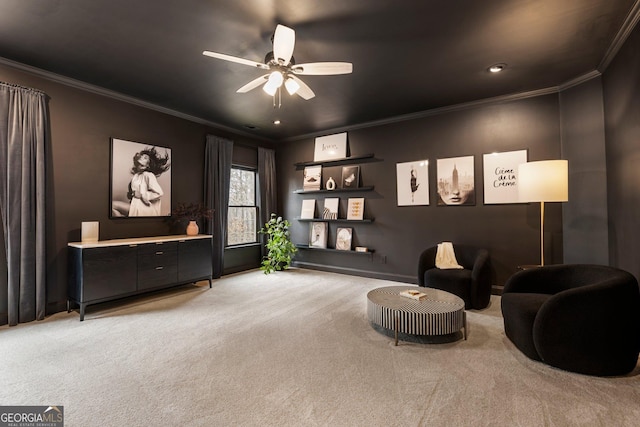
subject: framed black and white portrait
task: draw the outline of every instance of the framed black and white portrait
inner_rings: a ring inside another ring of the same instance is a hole
[[[145,144],[116,138],[112,138],[110,157],[111,161],[110,178],[110,218],[140,217],[159,217],[170,216],[171,208],[171,149],[150,144]]]
[[[437,182],[438,204],[442,206],[451,205],[475,205],[474,156],[466,156],[464,157],[446,158],[437,160]]]

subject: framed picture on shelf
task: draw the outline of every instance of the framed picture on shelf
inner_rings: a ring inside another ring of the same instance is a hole
[[[527,162],[527,150],[520,150],[518,151],[484,154],[483,159],[484,204],[503,204],[520,203],[518,193],[518,166]]]
[[[419,160],[417,161],[398,163],[396,164],[397,174],[397,206],[408,206],[429,205],[428,160]]]
[[[306,191],[321,190],[321,184],[322,166],[308,166],[304,168],[304,173],[303,190]]]
[[[333,220],[338,219],[338,214],[339,198],[326,198],[324,201],[324,208],[322,218],[324,219]]]
[[[437,181],[438,205],[442,206],[451,205],[475,205],[474,156],[466,156],[464,157],[446,158],[437,160]]]
[[[328,223],[324,222],[313,222],[310,224],[309,247],[312,248],[327,248],[328,228]]]
[[[314,161],[316,162],[321,161],[343,159],[347,157],[347,132],[324,136],[315,138]]]
[[[338,227],[336,234],[336,242],[335,247],[337,250],[341,250],[350,251],[352,243],[352,228]]]
[[[110,218],[140,217],[157,217],[170,216],[171,206],[171,149],[150,144],[145,144],[111,137],[110,200]]]
[[[315,204],[316,200],[314,199],[307,199],[302,201],[302,206],[300,219],[313,219],[315,214]]]
[[[359,183],[360,167],[358,166],[344,166],[342,169],[342,178],[341,182],[342,182],[341,188],[346,189],[355,188],[359,187]]]
[[[362,220],[364,212],[364,198],[348,198],[348,205],[347,220]]]

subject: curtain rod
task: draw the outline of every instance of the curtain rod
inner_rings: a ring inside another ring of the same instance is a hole
[[[27,87],[11,83],[0,81],[0,86],[5,86],[10,88],[23,90],[31,92],[33,92],[47,96],[46,93],[41,90]]]

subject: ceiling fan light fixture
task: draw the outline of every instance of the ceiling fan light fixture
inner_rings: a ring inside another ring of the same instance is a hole
[[[277,90],[281,87],[283,82],[283,78],[282,73],[278,71],[273,71],[270,75],[267,82],[263,87],[264,91],[271,96],[274,96]]]
[[[294,95],[300,88],[300,86],[295,80],[290,77],[285,81],[285,87],[290,95]]]

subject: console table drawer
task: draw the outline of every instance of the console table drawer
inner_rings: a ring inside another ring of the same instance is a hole
[[[154,288],[177,282],[177,242],[170,242],[168,243],[150,244],[140,245],[138,249],[138,290]]]

